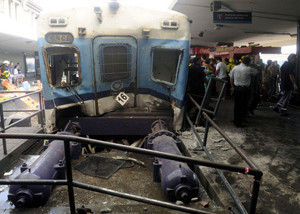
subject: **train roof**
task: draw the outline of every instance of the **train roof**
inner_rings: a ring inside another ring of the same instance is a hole
[[[110,3],[96,3],[80,7],[76,7],[48,12],[42,12],[37,22],[38,36],[39,38],[43,38],[49,32],[69,32],[76,38],[93,38],[100,35],[103,36],[108,35],[128,35],[133,36],[136,38],[148,37],[146,38],[162,39],[190,40],[190,24],[186,15],[170,10],[161,10],[144,8],[116,3],[114,4]],[[84,35],[79,33],[79,28],[84,29]]]

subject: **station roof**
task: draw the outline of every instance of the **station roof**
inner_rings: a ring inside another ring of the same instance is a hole
[[[252,45],[258,44],[261,46],[275,46],[296,45],[297,23],[298,20],[300,24],[300,15],[299,11],[300,7],[300,0],[238,0],[224,0],[220,1],[206,0],[174,0],[171,9],[186,14],[192,22],[191,26],[192,36],[191,44],[212,47],[219,44],[234,43],[233,46]],[[214,12],[232,12],[230,13],[250,12],[252,16],[252,20],[251,24],[231,23],[214,23]]]
[[[170,9],[183,13],[192,21],[191,26],[192,36],[191,45],[196,45],[210,47],[215,47],[224,44],[232,44],[235,46],[248,46],[249,44],[259,46],[269,46],[278,47],[288,45],[296,45],[297,24],[297,20],[300,24],[300,0],[238,0],[240,1],[232,0],[215,1],[211,0],[173,0]],[[0,32],[0,52],[29,52],[37,50],[37,41],[15,36],[7,35]],[[223,23],[214,23],[213,16],[214,12],[250,12],[252,16],[251,24]]]

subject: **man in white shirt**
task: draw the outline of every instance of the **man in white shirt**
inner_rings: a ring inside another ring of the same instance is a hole
[[[240,127],[244,126],[243,122],[244,123],[247,116],[249,100],[251,99],[251,91],[250,87],[251,81],[251,75],[255,75],[257,72],[256,70],[248,66],[250,63],[250,58],[248,57],[244,57],[241,64],[233,68],[229,75],[230,76],[230,80],[231,86],[234,91],[234,122],[235,126]]]
[[[227,67],[225,63],[223,62],[222,61],[221,57],[216,57],[217,64],[216,67],[216,74],[215,72],[216,78],[224,80],[226,80],[227,74]],[[219,95],[221,91],[223,84],[223,82],[217,81],[216,84],[216,90],[218,94]],[[226,94],[226,90],[224,90],[224,94],[223,96],[225,99]]]

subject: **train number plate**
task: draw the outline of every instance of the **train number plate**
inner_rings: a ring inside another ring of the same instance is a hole
[[[120,92],[116,98],[115,98],[117,102],[119,102],[122,106],[126,104],[126,103],[129,99],[129,95],[128,97],[124,92]]]

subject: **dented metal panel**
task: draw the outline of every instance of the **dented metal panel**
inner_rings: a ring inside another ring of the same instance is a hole
[[[102,117],[111,112],[117,111],[124,112],[134,109],[146,112],[164,111],[173,115],[173,128],[178,131],[182,125],[183,104],[187,80],[190,33],[190,25],[186,16],[177,12],[166,10],[155,10],[143,8],[138,8],[120,4],[117,9],[112,9],[108,4],[102,3],[95,4],[88,2],[86,7],[66,9],[62,11],[42,13],[38,21],[39,28],[38,33],[38,43],[41,61],[42,79],[44,90],[45,104],[48,114],[46,120],[48,132],[55,131],[57,122],[56,109],[66,109],[75,105],[80,106],[79,111],[74,117]],[[67,61],[71,59],[69,52],[73,53],[73,59],[78,59],[77,65],[73,67],[68,65],[65,69],[61,64],[55,64],[55,60]],[[172,50],[174,57],[164,58],[170,54],[162,52],[153,58],[153,51],[156,47],[162,50]],[[51,18],[55,17],[56,21],[65,20],[66,25],[62,26],[48,25]],[[78,78],[72,82],[65,74],[75,74],[78,66]],[[56,70],[64,70],[64,75],[53,78],[52,73]],[[62,53],[65,53],[68,57],[64,56],[58,57],[59,53],[56,48],[61,48]],[[72,35],[74,40],[67,35]],[[56,66],[50,66],[52,62]]]

